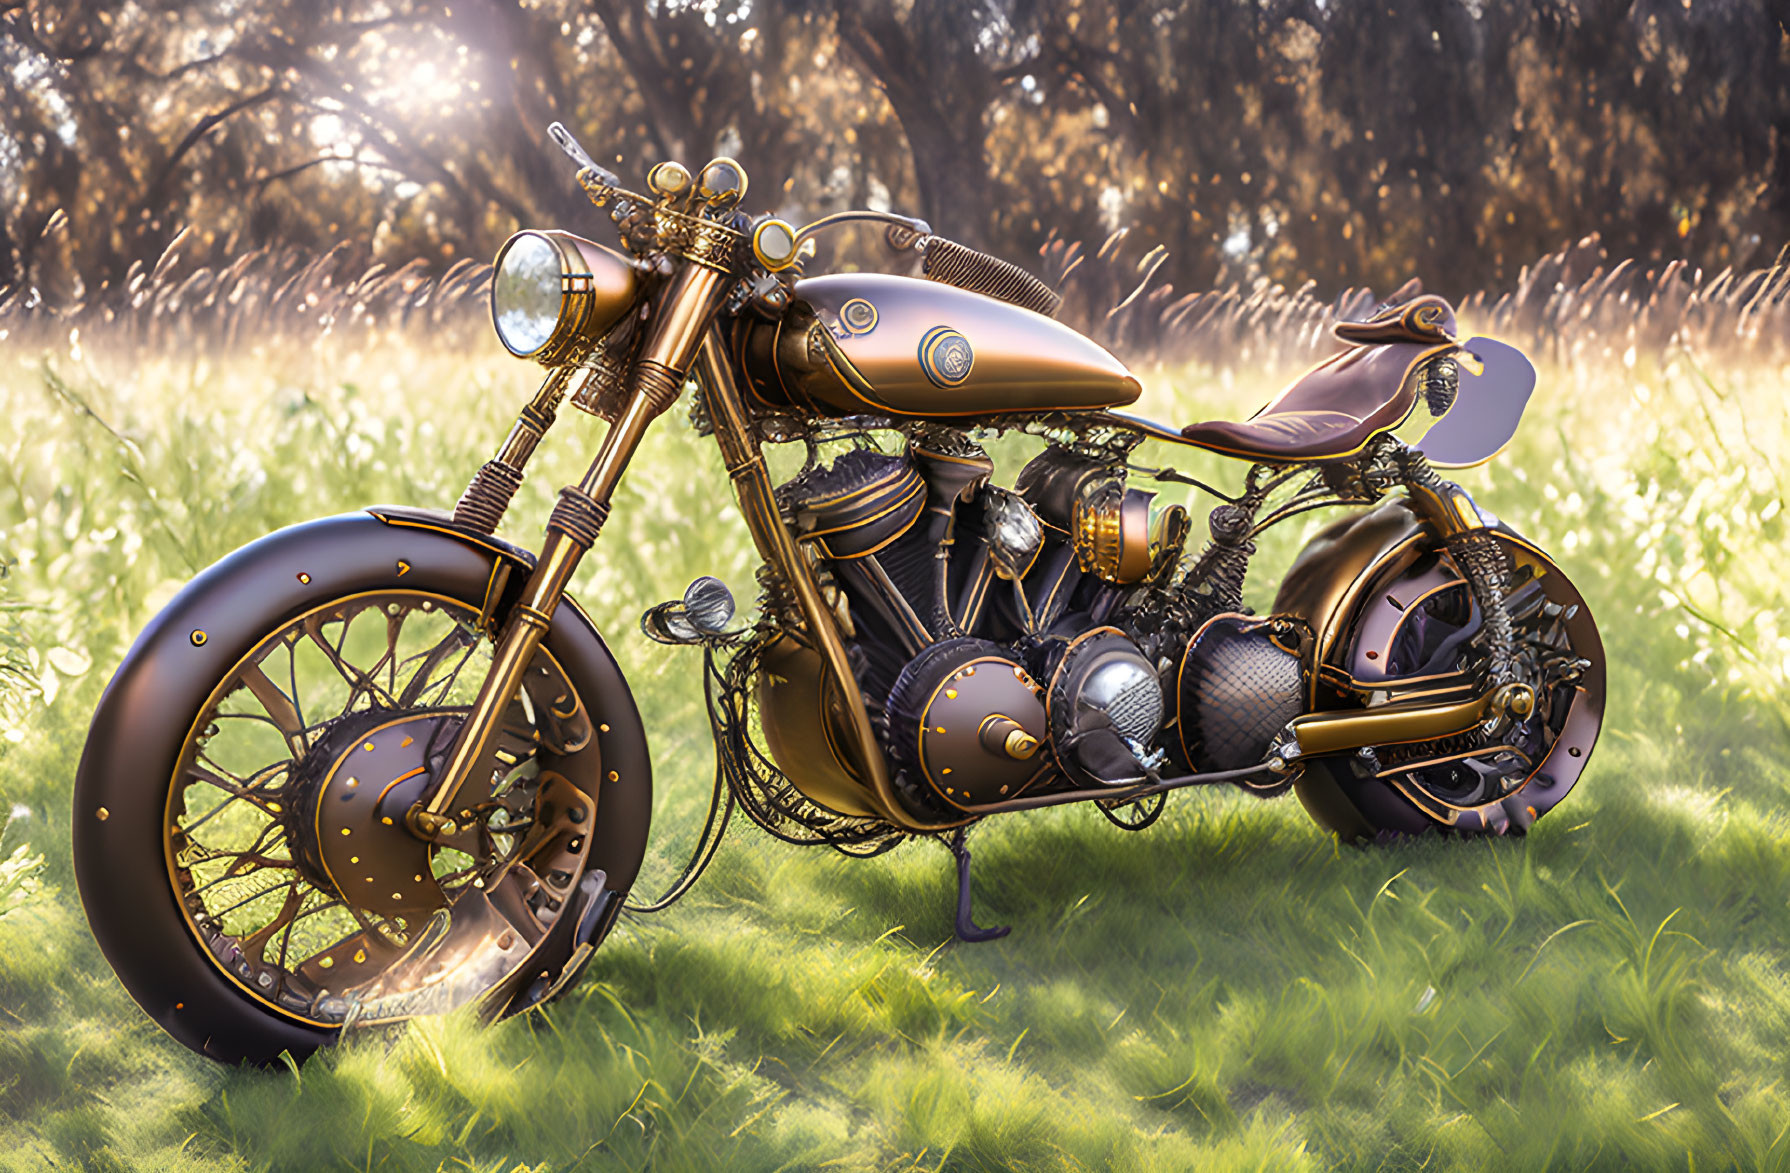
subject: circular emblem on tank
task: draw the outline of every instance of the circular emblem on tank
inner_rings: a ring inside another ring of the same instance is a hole
[[[855,335],[865,334],[874,329],[878,321],[878,314],[873,304],[864,298],[854,298],[844,303],[839,312],[841,324],[851,333]]]
[[[919,358],[922,369],[929,380],[939,387],[949,388],[959,386],[969,378],[974,360],[974,354],[969,342],[963,334],[950,327],[941,325],[928,330],[919,343]]]

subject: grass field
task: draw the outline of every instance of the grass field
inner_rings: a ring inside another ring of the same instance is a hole
[[[1483,503],[1552,550],[1593,603],[1612,669],[1604,738],[1578,791],[1525,839],[1342,849],[1293,802],[1184,791],[1153,830],[1127,835],[1086,809],[996,820],[975,834],[978,917],[1016,928],[996,944],[950,946],[948,855],[921,843],[865,863],[777,844],[740,822],[702,885],[667,914],[622,922],[579,989],[546,1011],[486,1031],[457,1018],[362,1034],[295,1073],[223,1070],[170,1042],[131,1004],[87,935],[69,860],[70,786],[93,704],[136,631],[193,572],[273,527],[378,501],[449,505],[532,387],[532,372],[474,334],[442,352],[423,339],[385,349],[282,348],[219,359],[100,355],[91,339],[0,357],[1,654],[6,660],[0,854],[0,1169],[217,1170],[916,1169],[1790,1169],[1790,766],[1786,766],[1790,632],[1782,477],[1790,369],[1701,369],[1691,356],[1546,371],[1523,433],[1499,462],[1461,475]],[[696,832],[711,770],[695,653],[657,648],[638,635],[638,610],[713,572],[752,599],[750,550],[714,451],[678,412],[651,435],[577,589],[629,668],[655,750],[659,804],[644,893],[671,876]],[[1179,421],[1250,408],[1268,381],[1189,368],[1145,369],[1150,413]],[[508,533],[532,543],[555,489],[583,468],[596,428],[571,411],[534,466]],[[1302,537],[1288,529],[1258,561],[1258,604]]]

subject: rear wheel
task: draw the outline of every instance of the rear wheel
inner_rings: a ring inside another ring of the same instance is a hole
[[[1536,685],[1537,703],[1529,716],[1439,742],[1374,747],[1372,752],[1308,761],[1295,787],[1303,804],[1316,821],[1348,841],[1363,841],[1443,830],[1467,834],[1519,834],[1557,805],[1579,780],[1601,726],[1606,668],[1595,624],[1578,590],[1544,554],[1514,534],[1494,531],[1512,566],[1505,605],[1512,618],[1519,677]],[[1486,644],[1479,609],[1450,554],[1435,548],[1368,590],[1336,659],[1357,681],[1397,681],[1462,672],[1485,662]]]

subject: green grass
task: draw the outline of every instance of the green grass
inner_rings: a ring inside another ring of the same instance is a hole
[[[1783,370],[1702,371],[1684,354],[1663,365],[1546,372],[1526,429],[1501,461],[1461,475],[1483,503],[1553,550],[1595,606],[1611,663],[1611,712],[1589,772],[1569,801],[1523,840],[1340,849],[1291,800],[1265,803],[1227,792],[1177,794],[1157,827],[1133,836],[1080,809],[992,821],[974,836],[979,918],[1016,927],[998,944],[949,946],[950,861],[929,843],[866,862],[787,847],[739,824],[703,884],[668,914],[621,924],[576,992],[546,1011],[487,1030],[459,1018],[363,1034],[293,1073],[223,1070],[171,1043],[128,1001],[85,930],[69,862],[69,790],[93,703],[136,631],[192,572],[273,527],[380,500],[448,505],[500,436],[534,375],[474,337],[469,349],[277,350],[217,360],[17,352],[0,365],[1,659],[0,810],[11,809],[0,852],[0,1169],[807,1169],[1790,1168],[1790,830],[1784,682],[1790,659],[1780,467],[1787,445]],[[713,450],[678,414],[652,433],[577,589],[629,668],[654,746],[659,805],[644,891],[672,876],[698,825],[711,767],[694,654],[647,644],[634,623],[641,608],[712,572],[752,598],[750,549]],[[1185,420],[1249,408],[1267,381],[1176,368],[1145,371],[1151,413]],[[557,487],[582,471],[596,425],[568,409],[511,515],[510,536],[532,543]],[[1288,531],[1264,551],[1254,597],[1261,603],[1302,535]]]

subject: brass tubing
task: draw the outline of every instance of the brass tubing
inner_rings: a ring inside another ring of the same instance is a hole
[[[715,270],[694,264],[683,269],[656,305],[651,334],[645,341],[631,369],[629,401],[604,438],[600,450],[578,487],[599,503],[606,504],[650,422],[674,403],[681,391],[684,375],[701,349],[702,329],[708,325],[727,276]]]
[[[446,764],[426,799],[410,808],[406,820],[414,834],[431,839],[453,832],[450,812],[459,791],[490,754],[502,717],[547,629],[572,576],[609,507],[609,499],[648,425],[675,400],[728,280],[726,273],[695,265],[683,267],[657,301],[650,333],[631,371],[629,399],[621,417],[608,429],[595,459],[578,485],[563,492],[535,567],[497,642],[492,664],[451,749]],[[589,520],[588,533],[560,521],[568,494],[583,497],[583,508],[564,515],[568,520],[580,512]]]
[[[495,459],[520,471],[525,467],[539,443],[555,420],[558,407],[568,393],[576,394],[593,373],[584,367],[559,367],[550,372],[535,397],[519,415]]]
[[[711,329],[693,367],[705,393],[714,433],[736,491],[740,507],[761,557],[778,571],[797,599],[807,628],[808,641],[820,655],[841,696],[858,764],[868,781],[868,799],[878,815],[907,831],[925,833],[964,825],[974,818],[958,818],[936,823],[921,822],[906,811],[894,794],[880,747],[840,637],[809,566],[784,525],[757,437],[750,427],[718,329]]]
[[[1302,757],[1337,753],[1366,747],[1436,740],[1466,732],[1487,719],[1510,711],[1521,714],[1524,704],[1533,705],[1533,692],[1524,684],[1507,684],[1463,701],[1438,704],[1389,704],[1366,709],[1305,714],[1289,722]]]
[[[555,420],[558,407],[581,368],[560,367],[549,371],[532,400],[522,409],[497,454],[478,471],[457,503],[454,512],[456,521],[488,534],[495,532],[522,482],[524,469],[539,443]]]

